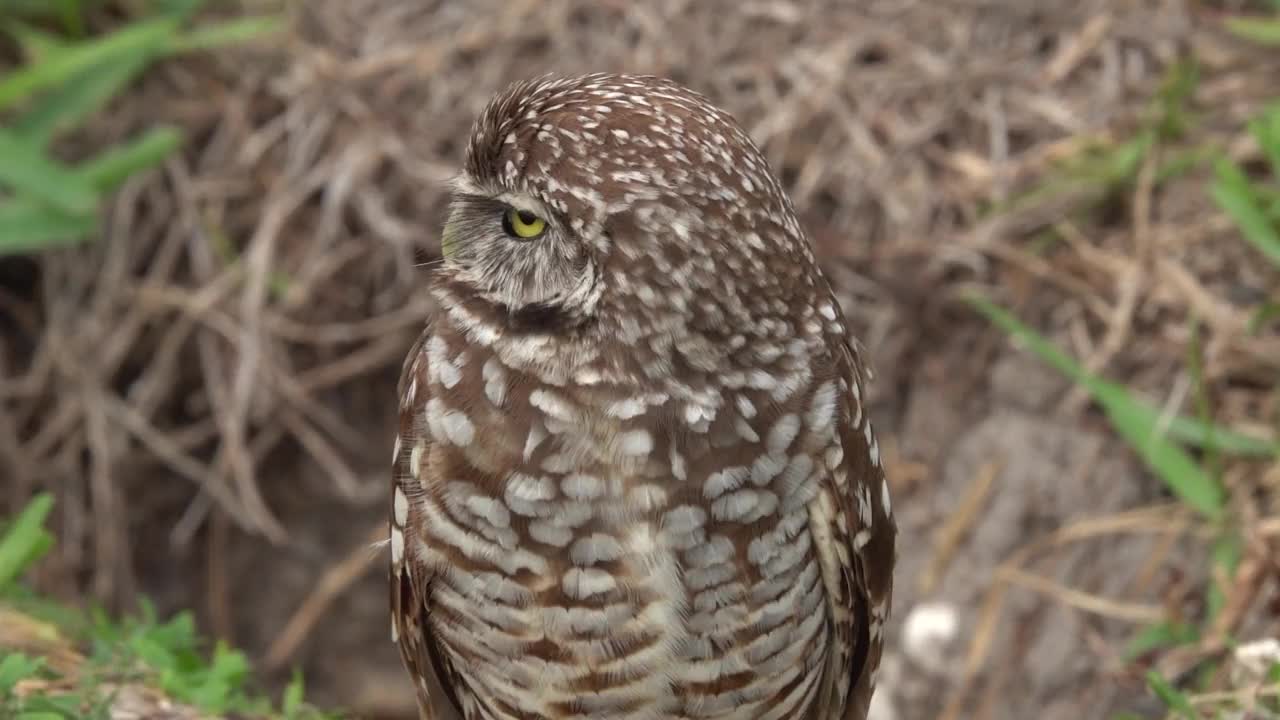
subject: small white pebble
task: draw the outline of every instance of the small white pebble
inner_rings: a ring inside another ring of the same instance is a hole
[[[1264,679],[1271,668],[1280,663],[1280,641],[1275,638],[1266,638],[1237,646],[1233,654],[1235,665],[1233,674],[1235,680],[1246,682],[1256,682]]]
[[[915,605],[904,620],[902,649],[910,660],[931,671],[940,671],[947,666],[946,655],[949,646],[955,639],[959,630],[959,621],[958,612],[953,604],[941,602],[927,602]]]

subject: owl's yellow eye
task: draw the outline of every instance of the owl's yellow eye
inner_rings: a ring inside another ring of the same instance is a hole
[[[521,239],[533,239],[541,235],[546,230],[546,221],[529,211],[512,208],[506,211],[503,216],[503,229],[510,236]]]

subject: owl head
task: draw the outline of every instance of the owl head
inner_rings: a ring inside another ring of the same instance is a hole
[[[776,349],[765,340],[797,337],[806,318],[813,317],[820,276],[791,204],[758,148],[734,119],[694,91],[658,77],[598,74],[567,78],[549,77],[516,83],[490,101],[476,121],[467,148],[464,169],[452,184],[452,202],[442,241],[445,262],[439,272],[456,297],[478,304],[496,334],[592,347],[584,356],[618,374],[665,376],[685,370],[707,372],[752,365],[752,348]]]

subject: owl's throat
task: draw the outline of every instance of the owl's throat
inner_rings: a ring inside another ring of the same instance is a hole
[[[514,308],[504,306],[509,328],[515,332],[538,333],[557,333],[570,332],[584,325],[586,320],[571,311],[563,305],[556,303],[537,303]]]

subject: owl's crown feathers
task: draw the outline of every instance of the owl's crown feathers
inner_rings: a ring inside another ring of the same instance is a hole
[[[519,338],[525,352],[533,344],[558,353],[557,361],[579,359],[619,375],[666,376],[677,366],[704,373],[751,369],[752,349],[779,338],[817,337],[820,321],[808,322],[826,292],[794,210],[759,149],[732,117],[692,90],[658,77],[596,74],[569,78],[546,77],[517,83],[491,100],[477,119],[467,146],[464,171],[455,181],[452,208],[443,234],[447,260],[440,273],[450,302],[471,302],[471,313],[491,325],[481,335]]]

